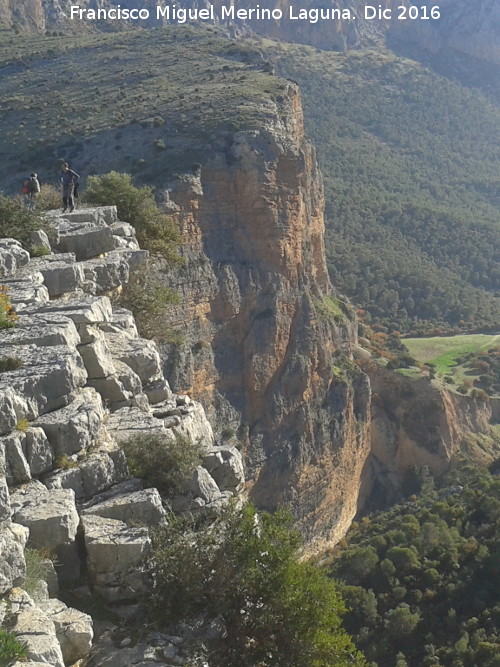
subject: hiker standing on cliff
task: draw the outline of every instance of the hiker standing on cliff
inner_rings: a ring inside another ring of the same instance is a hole
[[[21,192],[22,192],[24,196],[25,204],[29,211],[34,211],[36,206],[36,199],[40,192],[40,184],[36,173],[31,173],[30,178],[25,179],[21,188]]]
[[[69,212],[73,211],[75,207],[74,200],[79,183],[79,176],[77,173],[70,169],[68,163],[64,162],[61,166],[62,175],[61,178],[62,187],[63,213],[66,212],[69,206]]]

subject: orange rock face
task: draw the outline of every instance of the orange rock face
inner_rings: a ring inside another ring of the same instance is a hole
[[[356,322],[347,304],[339,318],[327,317],[321,305],[332,292],[326,269],[323,239],[323,190],[314,152],[304,137],[299,92],[291,83],[285,97],[263,130],[237,134],[227,152],[206,162],[196,174],[179,180],[169,197],[179,208],[186,263],[169,281],[183,294],[183,305],[173,313],[171,323],[185,332],[184,343],[166,351],[166,370],[173,385],[203,402],[214,426],[223,434],[232,426],[245,453],[248,493],[261,508],[272,509],[283,503],[289,503],[311,548],[340,539],[355,514],[361,469],[368,452],[369,383],[349,361],[351,346],[356,338]],[[335,366],[342,362],[349,367],[344,377]]]

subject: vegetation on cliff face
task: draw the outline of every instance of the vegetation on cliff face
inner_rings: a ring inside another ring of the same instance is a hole
[[[449,667],[498,667],[500,651],[500,620],[498,559],[500,552],[500,479],[486,470],[468,468],[449,474],[440,488],[435,490],[431,477],[423,469],[413,479],[415,491],[420,486],[420,494],[386,512],[365,517],[349,531],[330,573],[343,582],[342,590],[349,610],[345,620],[346,627],[373,666],[424,667],[436,666]]]
[[[438,324],[449,326],[489,326],[499,321],[500,307],[495,294],[499,287],[500,271],[497,254],[499,225],[499,156],[497,144],[492,139],[498,132],[500,109],[484,95],[436,74],[417,63],[384,51],[367,51],[334,54],[303,46],[283,45],[274,52],[279,72],[296,80],[301,86],[307,132],[316,144],[325,181],[328,265],[333,284],[366,310],[369,319],[401,331],[422,330]]]
[[[131,175],[112,171],[106,174],[89,177],[85,197],[86,201],[95,206],[116,205],[119,219],[126,221],[135,228],[137,239],[141,247],[164,257],[171,266],[180,260],[177,250],[180,238],[177,227],[173,220],[159,209],[155,201],[153,188],[146,186],[138,188],[133,185]]]
[[[335,583],[315,567],[298,561],[298,553],[301,542],[298,532],[292,528],[290,515],[281,509],[274,514],[257,514],[253,505],[246,505],[242,510],[229,509],[215,522],[197,526],[190,518],[173,519],[156,534],[153,559],[156,587],[151,603],[153,620],[162,627],[201,616],[218,619],[221,634],[208,644],[208,657],[210,664],[234,667],[346,667],[367,665],[340,624],[345,609]]]

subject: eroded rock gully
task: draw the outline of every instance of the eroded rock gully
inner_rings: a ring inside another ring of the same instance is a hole
[[[324,251],[323,188],[313,149],[304,136],[299,90],[291,83],[263,129],[236,134],[226,153],[210,158],[191,175],[180,178],[166,191],[166,208],[177,215],[182,231],[184,265],[168,280],[182,295],[182,306],[173,311],[169,322],[183,334],[183,342],[163,348],[165,371],[176,390],[188,393],[204,404],[210,419],[226,426],[224,434],[229,439],[233,429],[245,455],[248,493],[261,508],[274,509],[281,503],[290,504],[311,549],[341,538],[355,514],[361,469],[369,449],[369,382],[351,361],[351,347],[356,341],[357,323],[349,305],[335,299],[327,274]]]

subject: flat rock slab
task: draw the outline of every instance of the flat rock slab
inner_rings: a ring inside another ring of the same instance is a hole
[[[9,388],[22,397],[26,404],[26,412],[22,417],[32,420],[40,415],[62,407],[68,403],[70,395],[85,384],[87,376],[81,356],[75,351],[62,346],[44,347],[40,348],[34,345],[20,345],[16,346],[4,346],[1,353],[7,357],[16,357],[22,361],[22,365],[17,369],[0,374],[0,392],[5,391]]]
[[[40,314],[44,315],[48,314],[57,313],[71,319],[77,325],[82,324],[103,323],[112,321],[112,308],[111,303],[107,297],[82,296],[77,298],[56,300],[36,307],[30,307],[23,312],[27,315],[34,314]]]
[[[120,520],[129,526],[136,526],[141,525],[149,527],[156,527],[165,521],[166,517],[166,513],[162,505],[161,497],[156,489],[151,488],[127,493],[123,493],[97,503],[89,504],[81,513],[82,516],[91,515]]]
[[[51,220],[56,219],[64,219],[70,222],[83,222],[96,223],[102,221],[109,225],[111,225],[118,221],[117,211],[116,206],[100,206],[98,207],[93,207],[79,208],[71,213],[67,212],[63,214],[59,209],[46,212],[46,216]]]
[[[33,344],[39,347],[47,347],[61,345],[74,349],[80,342],[79,335],[75,325],[71,319],[62,315],[55,314],[39,315],[33,314],[27,315],[21,311],[19,319],[15,327],[8,329],[0,330],[0,346],[7,345],[26,345]]]
[[[125,440],[129,438],[143,433],[163,435],[169,437],[168,432],[164,425],[162,420],[155,418],[151,413],[142,411],[138,408],[132,407],[127,407],[116,411],[110,415],[106,425],[107,430],[118,440]]]
[[[58,249],[64,252],[74,252],[78,261],[92,258],[113,250],[114,248],[113,233],[110,227],[103,223],[88,225],[84,223],[76,223],[65,228],[59,226],[59,236]]]
[[[1,283],[8,286],[9,290],[8,294],[12,304],[17,312],[24,310],[27,306],[45,303],[49,301],[49,292],[47,288],[44,284],[35,284],[29,280],[22,280],[12,281],[8,280]]]

